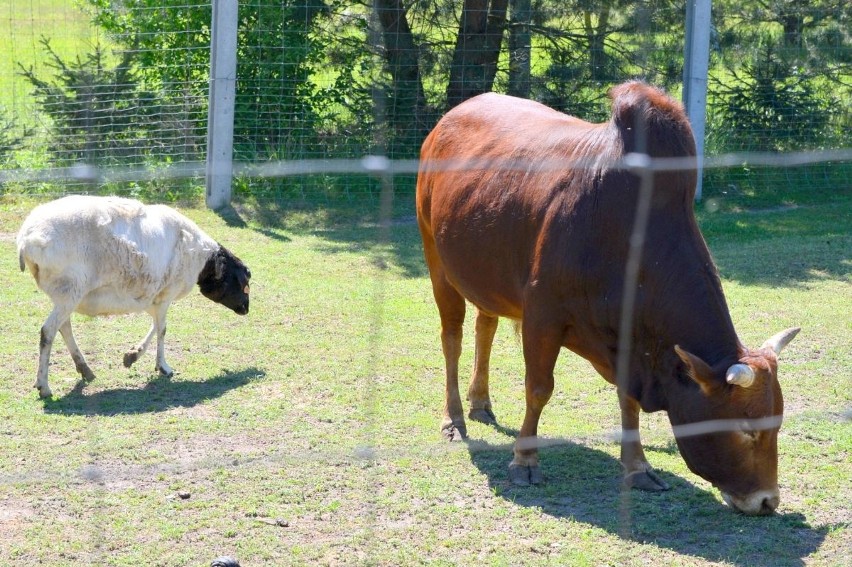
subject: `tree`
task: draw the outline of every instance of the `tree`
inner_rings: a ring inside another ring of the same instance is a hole
[[[710,117],[715,123],[717,143],[723,151],[746,149],[772,151],[815,148],[848,137],[850,113],[837,110],[847,107],[851,96],[849,46],[852,39],[847,22],[852,16],[852,5],[842,0],[815,0],[811,2],[796,0],[748,0],[740,2],[722,0],[714,9],[714,26],[719,32],[718,66],[725,70],[722,80],[711,76],[709,87]]]
[[[509,56],[508,85],[508,94],[524,98],[528,98],[530,94],[531,66],[531,32],[532,10],[531,0],[510,0],[510,15],[508,44]]]
[[[315,92],[309,80],[322,47],[312,34],[318,18],[328,9],[322,0],[283,0],[274,4],[243,6],[239,12],[238,35],[238,76],[235,105],[235,153],[238,159],[261,159],[288,155],[302,157],[307,137],[313,135],[317,108],[324,104],[323,97],[334,97],[335,93]],[[96,9],[95,22],[108,33],[120,52],[133,54],[133,65],[128,74],[135,88],[156,92],[158,101],[175,109],[170,114],[185,133],[185,139],[201,140],[190,149],[197,159],[203,154],[206,132],[211,8],[209,3],[189,7],[182,0],[86,0]]]
[[[711,105],[712,111],[718,115],[717,123],[724,130],[729,150],[772,151],[788,151],[807,148],[819,143],[829,119],[829,114],[825,105],[816,94],[812,81],[786,64],[771,45],[766,45],[760,59],[743,64],[740,69],[728,67],[731,78],[723,82],[714,78],[711,82],[711,92],[714,96]],[[771,136],[759,135],[763,132],[772,132]]]
[[[128,74],[133,56],[129,50],[113,69],[105,65],[105,55],[100,45],[96,45],[93,52],[69,62],[63,61],[52,48],[48,39],[42,37],[40,42],[48,58],[47,66],[53,70],[53,77],[41,78],[30,68],[20,67],[20,73],[34,87],[34,95],[42,112],[51,118],[53,128],[48,148],[57,164],[68,165],[81,161],[90,164],[99,164],[122,161],[142,161],[153,148],[150,133],[162,128],[164,112],[152,95],[135,88]],[[169,147],[180,147],[176,144]]]
[[[839,21],[852,15],[852,6],[845,0],[753,0],[753,2],[740,2],[734,3],[734,13],[738,13],[739,17],[755,22],[772,23],[779,25],[782,31],[782,43],[784,47],[800,49],[805,48],[804,41],[805,35],[810,31],[834,21]]]
[[[432,125],[429,121],[418,58],[418,50],[401,0],[375,0],[375,10],[381,25],[385,59],[388,71],[392,77],[388,117],[397,136],[406,145],[411,145],[411,138],[421,139]]]
[[[450,69],[449,81],[446,92],[447,106],[450,108],[475,95],[490,91],[494,81],[506,22],[508,0],[465,0],[462,8],[461,19]]]

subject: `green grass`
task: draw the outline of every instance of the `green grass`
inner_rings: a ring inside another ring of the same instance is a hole
[[[27,274],[19,273],[12,235],[34,202],[7,200],[0,203],[0,292],[2,326],[0,399],[0,564],[204,565],[223,553],[237,556],[243,565],[391,565],[429,563],[439,565],[843,565],[848,559],[852,515],[850,401],[852,277],[849,199],[836,198],[790,210],[701,214],[701,222],[720,269],[739,334],[752,347],[785,326],[802,325],[803,331],[783,354],[781,372],[787,415],[779,438],[782,505],[775,517],[747,518],[729,511],[711,486],[686,470],[663,414],[642,415],[642,431],[649,459],[673,489],[661,495],[619,491],[618,446],[607,438],[619,425],[615,392],[584,361],[567,352],[559,359],[556,391],[543,416],[539,433],[566,442],[541,452],[546,484],[521,490],[506,482],[510,447],[523,416],[522,352],[510,325],[501,325],[494,347],[492,396],[502,428],[469,423],[470,444],[445,445],[438,432],[443,393],[443,369],[436,314],[408,194],[396,200],[393,223],[386,232],[376,222],[377,203],[359,208],[346,203],[295,209],[265,201],[220,214],[196,208],[182,209],[249,264],[254,275],[252,312],[244,319],[194,293],[170,309],[166,357],[178,373],[171,381],[156,376],[151,352],[127,371],[120,356],[147,331],[147,315],[98,319],[74,318],[75,332],[98,378],[81,384],[61,340],[53,353],[50,378],[55,398],[43,403],[32,388],[37,362],[38,330],[51,307]],[[463,366],[470,368],[472,324],[468,321]]]

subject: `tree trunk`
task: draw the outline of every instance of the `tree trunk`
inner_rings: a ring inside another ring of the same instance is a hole
[[[375,9],[382,28],[382,38],[385,50],[385,58],[392,81],[389,105],[387,109],[387,117],[394,132],[406,142],[419,141],[431,126],[428,122],[424,92],[421,77],[418,56],[418,50],[401,0],[375,0]]]
[[[528,99],[530,94],[531,60],[531,36],[530,27],[532,11],[531,0],[510,0],[511,11],[508,41],[509,53],[509,75],[508,94]]]
[[[804,25],[804,17],[801,11],[792,13],[781,13],[780,16],[783,28],[784,46],[787,47],[802,48],[803,45],[802,36]]]
[[[584,30],[586,35],[589,54],[590,76],[592,80],[596,81],[605,80],[607,72],[607,56],[604,50],[604,44],[606,37],[609,32],[608,27],[608,21],[611,9],[607,6],[601,8],[596,27],[592,23],[592,13],[587,10],[584,14]]]
[[[503,35],[503,31],[506,26],[506,16],[508,0],[464,0],[460,25],[450,70],[450,78],[447,90],[447,105],[449,109],[471,97],[491,90],[496,72]]]

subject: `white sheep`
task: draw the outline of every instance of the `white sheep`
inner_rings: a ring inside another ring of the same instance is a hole
[[[129,367],[143,354],[153,336],[157,336],[156,370],[170,377],[174,372],[165,361],[164,342],[167,309],[172,302],[187,295],[197,282],[203,295],[243,315],[248,313],[250,271],[238,258],[211,238],[187,217],[164,205],[146,205],[134,200],[116,197],[70,196],[37,206],[25,220],[16,238],[21,271],[28,267],[38,286],[53,300],[54,308],[41,329],[39,364],[35,386],[42,398],[52,396],[48,381],[48,366],[51,349],[57,330],[61,333],[79,373],[87,380],[95,378],[74,339],[70,319],[73,311],[92,317],[146,311],[154,320],[145,339],[124,355],[124,366]]]

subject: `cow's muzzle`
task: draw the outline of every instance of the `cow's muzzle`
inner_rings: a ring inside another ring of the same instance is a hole
[[[773,513],[778,506],[780,501],[779,490],[777,488],[770,490],[760,490],[744,497],[738,497],[722,492],[722,497],[728,505],[742,513],[748,515],[769,515]]]

